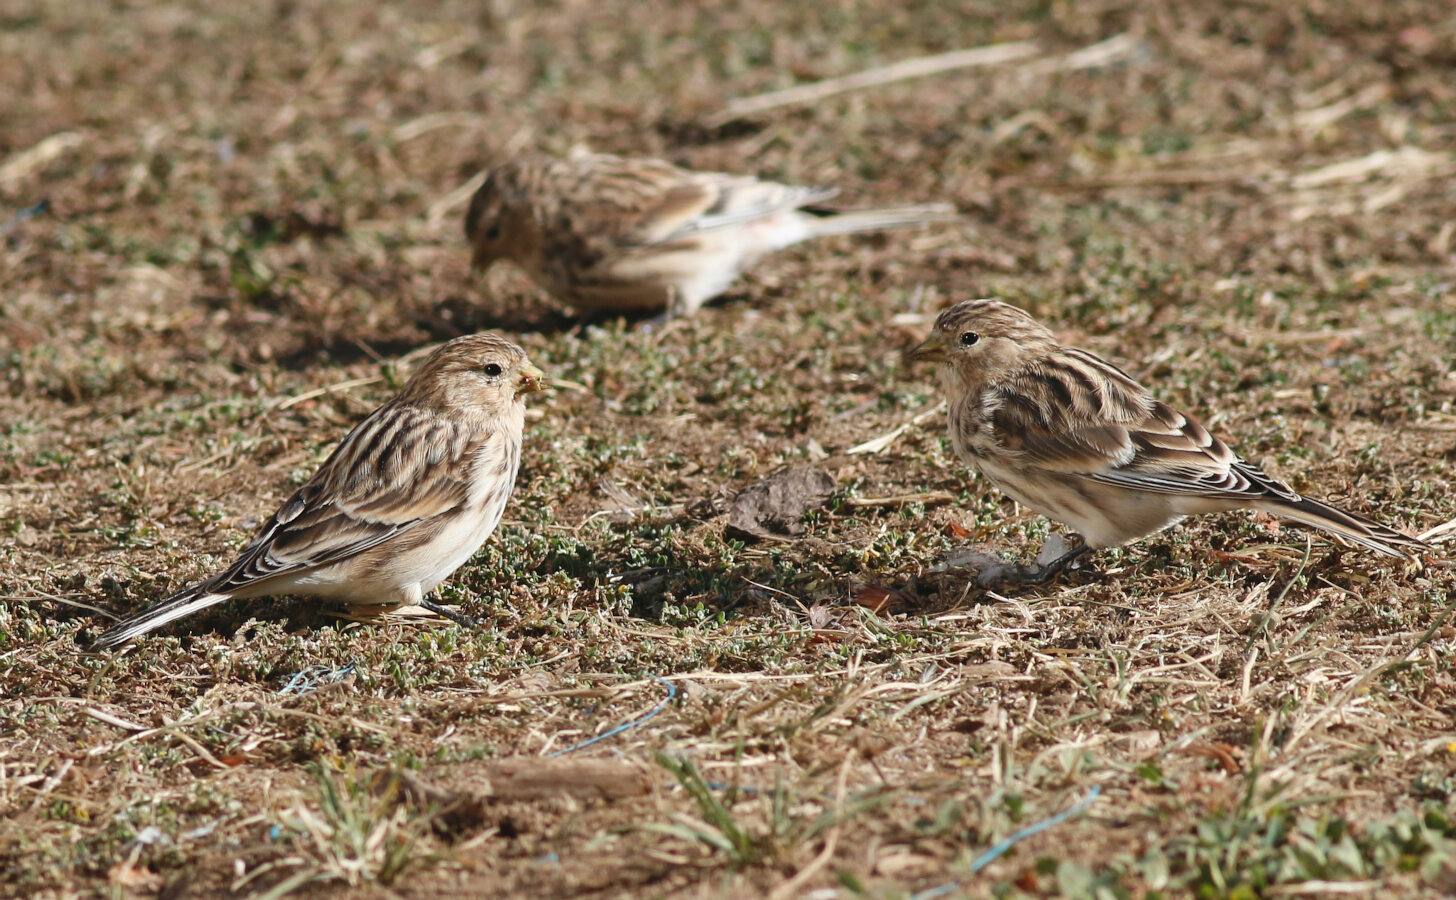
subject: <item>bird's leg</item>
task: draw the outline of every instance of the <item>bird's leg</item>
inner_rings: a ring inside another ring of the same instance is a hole
[[[421,598],[417,603],[423,608],[438,615],[442,616],[464,627],[475,628],[482,624],[482,620],[445,607],[426,598]]]
[[[1027,568],[1021,576],[1021,583],[1030,584],[1043,584],[1054,578],[1091,549],[1081,535],[1073,535],[1075,542],[1049,562]]]
[[[664,311],[638,324],[638,330],[652,335],[654,342],[658,342],[669,332],[670,326],[681,318],[683,311],[680,301],[680,293],[675,285],[667,285],[665,290],[666,300]]]
[[[665,320],[669,321],[680,317],[690,311],[684,308],[682,294],[676,285],[668,284],[666,290],[666,308],[663,314]]]
[[[1052,534],[1038,555],[1038,561],[1031,565],[1017,564],[999,564],[982,569],[977,579],[981,587],[987,588],[1030,584],[1039,585],[1050,581],[1091,549],[1080,535],[1073,535],[1075,542],[1068,548],[1059,534]],[[1056,555],[1045,563],[1038,562],[1049,552]]]

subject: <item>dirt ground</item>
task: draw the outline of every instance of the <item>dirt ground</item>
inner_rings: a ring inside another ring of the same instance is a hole
[[[1030,309],[1067,338],[1118,362],[1296,488],[1418,534],[1455,520],[1456,402],[1456,20],[1446,2],[935,2],[651,4],[618,0],[244,4],[0,1],[0,759],[0,895],[31,897],[1116,897],[1441,896],[1456,892],[1456,626],[1448,529],[1423,565],[1401,565],[1264,516],[1226,515],[1185,522],[1047,586],[991,594],[939,562],[964,544],[1030,557],[1050,529],[954,461],[933,376],[900,361],[945,304],[996,295]],[[501,529],[441,593],[487,623],[474,631],[432,621],[356,622],[289,598],[222,606],[113,654],[85,650],[104,623],[220,568],[359,417],[388,397],[421,350],[477,329],[509,334],[562,386],[533,398],[521,478]],[[508,266],[473,276],[460,230],[472,177],[527,146],[562,153],[576,145],[841,189],[844,204],[952,201],[967,225],[824,241],[774,255],[698,316],[654,331],[612,318],[582,322]],[[1017,41],[1012,59],[731,117],[729,102],[931,54]],[[833,477],[831,498],[773,539],[727,530],[732,497],[759,478],[804,465]],[[1045,826],[984,863],[981,855],[1037,822]]]

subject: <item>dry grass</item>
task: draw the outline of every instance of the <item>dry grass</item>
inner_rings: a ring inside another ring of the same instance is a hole
[[[36,896],[951,896],[1436,896],[1456,890],[1450,811],[1456,776],[1453,574],[1446,560],[1408,569],[1266,520],[1234,516],[1195,521],[1098,560],[1102,573],[1000,597],[935,564],[967,540],[1029,554],[1046,530],[953,464],[931,382],[897,361],[941,305],[970,296],[1004,295],[1148,380],[1293,485],[1415,531],[1451,521],[1456,434],[1455,27],[1444,3],[1166,4],[735,4],[707,11],[618,2],[374,4],[46,4],[0,4],[0,80],[9,92],[0,135],[0,528],[0,894]],[[119,656],[80,652],[102,609],[132,610],[218,567],[359,416],[391,393],[410,354],[455,334],[485,328],[508,332],[571,388],[537,403],[516,502],[500,532],[444,592],[491,623],[474,632],[416,622],[354,624],[286,600],[217,610]],[[525,144],[560,150],[576,144],[843,188],[850,202],[954,200],[974,227],[821,243],[771,259],[716,307],[656,335],[613,321],[578,324],[511,270],[472,280],[459,232],[462,189],[482,166]],[[725,500],[761,474],[808,462],[834,474],[839,491],[796,540],[748,544],[724,535]],[[963,48],[1026,41],[1026,56],[727,118],[727,101]],[[1092,807],[973,872],[974,860],[999,839],[1082,800],[1097,785]],[[645,723],[549,763],[543,758],[657,707],[664,677],[678,696]]]

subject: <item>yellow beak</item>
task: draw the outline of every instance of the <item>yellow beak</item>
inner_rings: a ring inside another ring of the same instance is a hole
[[[526,392],[534,392],[544,390],[546,386],[544,373],[533,364],[527,363],[521,371],[521,387]]]
[[[909,352],[907,359],[911,362],[946,362],[950,360],[946,352],[944,340],[939,333],[933,333],[926,340]]]

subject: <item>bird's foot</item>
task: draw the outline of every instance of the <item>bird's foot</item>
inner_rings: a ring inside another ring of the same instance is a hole
[[[457,610],[435,603],[427,599],[421,599],[418,605],[427,610],[450,620],[464,627],[477,628],[483,624],[483,620],[463,614]]]
[[[677,318],[670,311],[665,311],[657,315],[639,321],[633,327],[638,333],[659,340],[667,329]]]
[[[1052,534],[1048,538],[1031,565],[988,558],[989,564],[978,565],[977,584],[983,588],[1009,587],[1046,584],[1064,571],[1090,550],[1084,539],[1074,534],[1070,542],[1060,534]]]
[[[685,320],[697,310],[702,303],[688,303],[676,286],[668,286],[666,293],[666,300],[663,312],[636,325],[638,332],[650,336],[654,346],[660,343],[665,337],[685,324]]]
[[[670,305],[664,312],[640,322],[634,327],[637,332],[649,338],[654,347],[658,346],[668,335],[678,330],[685,322],[684,313]]]

